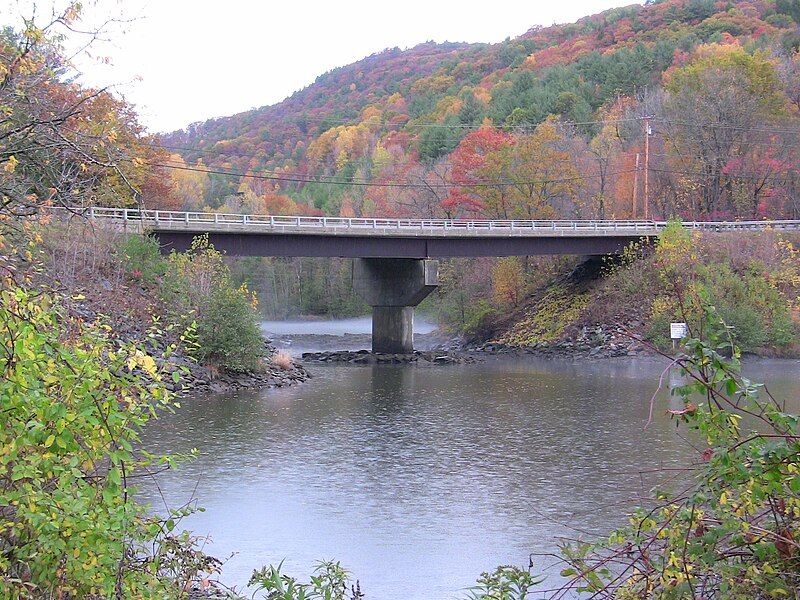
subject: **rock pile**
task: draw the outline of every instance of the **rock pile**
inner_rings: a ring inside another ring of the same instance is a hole
[[[236,373],[226,372],[216,372],[177,352],[166,359],[156,358],[157,365],[170,376],[175,371],[179,372],[179,380],[175,384],[171,379],[167,379],[167,386],[170,390],[184,394],[208,391],[215,393],[222,393],[244,389],[284,387],[307,381],[311,376],[302,365],[292,362],[288,369],[271,363],[268,358],[258,371]],[[275,349],[266,341],[267,356],[271,356]]]
[[[470,351],[491,354],[510,354],[519,355],[528,354],[545,357],[588,358],[606,358],[626,356],[635,356],[648,354],[647,350],[642,344],[626,335],[625,331],[622,327],[606,328],[599,326],[583,327],[574,337],[551,341],[543,341],[527,346],[513,346],[501,343],[491,342],[469,348]]]

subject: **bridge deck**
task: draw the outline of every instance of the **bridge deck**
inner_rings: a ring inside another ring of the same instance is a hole
[[[393,219],[254,215],[144,210],[91,207],[76,209],[78,213],[100,222],[152,232],[169,249],[183,250],[189,247],[193,236],[207,232],[215,246],[231,255],[377,257],[417,258],[468,256],[501,256],[551,254],[606,254],[618,252],[631,241],[656,235],[666,227],[666,222],[626,220],[577,220],[573,221]],[[688,222],[685,226],[697,230],[721,232],[766,230],[800,230],[800,221],[750,221],[746,222]]]

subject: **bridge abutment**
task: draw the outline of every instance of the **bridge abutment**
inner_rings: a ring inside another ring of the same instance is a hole
[[[353,285],[355,290],[372,308],[372,352],[397,354],[413,352],[413,309],[438,286],[438,261],[430,260],[386,258],[355,258],[353,273]]]

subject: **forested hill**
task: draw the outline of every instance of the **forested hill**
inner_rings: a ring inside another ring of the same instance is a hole
[[[357,122],[362,110],[366,107],[384,100],[396,91],[407,90],[418,80],[442,69],[446,61],[460,61],[469,54],[469,63],[478,58],[476,53],[487,46],[449,43],[445,44],[426,43],[409,50],[388,49],[346,66],[335,69],[318,77],[315,82],[280,103],[234,115],[193,124],[184,130],[166,136],[167,143],[190,144],[203,150],[213,150],[219,154],[206,162],[243,169],[280,166],[295,155],[297,142],[312,140],[319,132],[344,122]],[[194,158],[205,157],[208,153],[197,153]],[[186,157],[194,156],[188,151]]]
[[[559,216],[593,217],[659,215],[735,217],[797,216],[800,184],[796,177],[800,63],[798,59],[800,0],[759,0],[736,2],[705,0],[659,0],[611,10],[564,25],[531,29],[520,37],[497,44],[423,44],[408,50],[387,50],[320,76],[314,83],[279,104],[204,122],[162,137],[166,150],[175,153],[162,169],[173,178],[172,206],[278,213],[319,212],[346,215],[480,216],[529,218]],[[644,157],[644,116],[652,117],[648,157]]]

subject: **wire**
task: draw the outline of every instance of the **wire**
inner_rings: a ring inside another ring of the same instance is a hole
[[[482,123],[478,125],[460,124],[439,124],[433,123],[429,124],[397,123],[381,123],[386,128],[392,127],[436,129],[474,129],[489,128],[497,130],[528,130],[535,129],[538,125],[531,124],[525,125],[499,125]],[[147,144],[155,148],[184,151],[188,153],[196,153],[235,156],[236,151],[229,152],[223,148],[218,150],[197,148],[152,142]],[[623,119],[574,122],[569,121],[568,124],[576,126],[617,124],[621,123],[639,121],[640,117]],[[362,123],[343,123],[347,126],[356,126]],[[216,144],[225,141],[220,139]]]
[[[299,183],[315,183],[367,187],[402,188],[420,188],[424,189],[453,187],[460,188],[511,187],[525,185],[538,185],[554,183],[563,183],[595,178],[605,177],[634,172],[634,170],[621,171],[602,175],[586,175],[564,178],[534,180],[528,181],[481,181],[466,183],[447,182],[443,183],[378,182],[362,180],[356,181],[324,180],[314,177],[293,177],[280,175],[258,174],[246,174],[216,169],[208,169],[196,167],[172,165],[160,163],[150,163],[150,166],[179,170],[257,179],[263,180]]]
[[[781,180],[786,179],[786,176],[777,174],[773,175],[765,175],[761,176],[749,175],[735,175],[727,173],[719,173],[720,178],[739,180],[765,181],[774,180]],[[714,174],[686,170],[664,169],[654,167],[650,167],[650,171],[670,175],[687,175],[701,177],[709,177]]]
[[[722,123],[692,123],[688,122],[663,119],[658,119],[658,121],[671,124],[688,127],[723,129],[746,131],[750,131],[766,133],[777,133],[800,134],[800,129],[796,129],[773,127],[759,127],[739,126]]]

